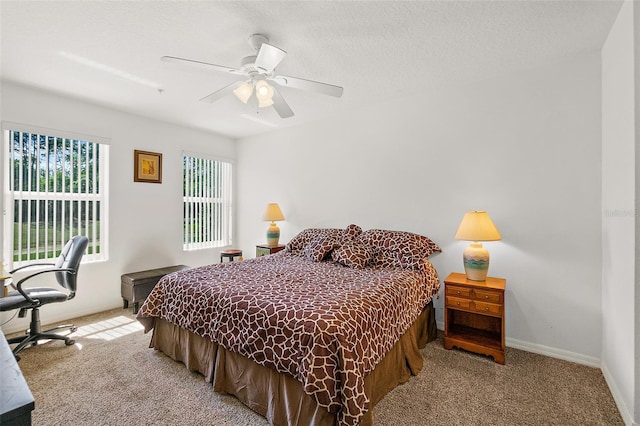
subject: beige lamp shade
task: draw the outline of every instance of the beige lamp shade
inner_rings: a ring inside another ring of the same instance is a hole
[[[281,221],[285,219],[283,214],[278,204],[276,203],[269,203],[267,206],[263,215],[263,221]]]
[[[267,206],[263,215],[263,220],[268,221],[272,221],[267,231],[267,245],[272,246],[277,246],[279,241],[280,231],[279,227],[276,225],[275,221],[281,221],[285,219],[283,214],[278,204],[276,203],[269,203]]]
[[[455,236],[456,239],[471,241],[473,242],[463,251],[463,263],[467,279],[475,281],[485,281],[488,271],[490,256],[488,251],[482,245],[479,241],[494,241],[501,240],[501,236],[488,214],[484,211],[470,211],[465,214],[459,226]]]
[[[469,211],[464,216],[455,235],[455,238],[460,240],[475,241],[494,241],[501,240],[501,236],[490,217],[486,211]]]

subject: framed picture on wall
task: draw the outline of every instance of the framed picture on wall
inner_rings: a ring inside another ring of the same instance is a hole
[[[138,150],[134,150],[134,182],[162,183],[162,153],[158,153]]]

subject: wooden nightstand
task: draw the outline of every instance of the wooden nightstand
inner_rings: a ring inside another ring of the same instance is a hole
[[[286,245],[278,245],[274,246],[264,245],[257,245],[256,248],[256,257],[257,257],[274,254],[284,249]]]
[[[444,346],[446,350],[456,347],[477,353],[492,356],[497,363],[505,364],[505,312],[504,294],[506,283],[505,279],[488,277],[484,282],[468,280],[464,273],[452,273],[444,280],[445,286],[445,308],[444,315],[445,329]]]

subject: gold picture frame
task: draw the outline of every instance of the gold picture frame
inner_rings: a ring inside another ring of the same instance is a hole
[[[134,182],[162,183],[162,153],[151,152],[139,150],[134,150]]]

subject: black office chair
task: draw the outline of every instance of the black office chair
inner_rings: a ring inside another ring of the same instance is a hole
[[[8,339],[9,344],[18,344],[13,350],[14,356],[19,359],[17,354],[26,347],[37,344],[39,340],[48,339],[55,339],[64,340],[66,345],[73,345],[75,341],[64,335],[52,333],[54,330],[69,329],[72,333],[78,329],[73,324],[59,326],[42,331],[40,321],[39,308],[45,304],[68,301],[75,297],[77,285],[77,276],[82,257],[88,245],[88,237],[80,236],[75,236],[68,241],[62,250],[58,259],[55,263],[41,263],[24,266],[10,271],[11,274],[27,268],[47,266],[53,266],[53,268],[40,270],[19,280],[15,286],[16,290],[8,292],[8,296],[0,298],[0,311],[7,311],[19,309],[19,317],[26,317],[27,310],[31,309],[31,318],[30,329],[26,331],[27,336],[20,336]],[[59,291],[53,288],[41,287],[23,288],[23,283],[37,275],[54,272],[57,282],[69,292]]]

